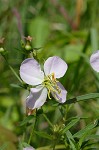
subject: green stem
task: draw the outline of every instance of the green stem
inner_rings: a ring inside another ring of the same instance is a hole
[[[56,138],[52,140],[53,144],[53,146],[52,144],[53,150],[57,149],[56,148],[56,144],[58,143],[58,137],[56,137],[55,133],[53,134],[55,137]]]
[[[45,114],[43,114],[44,117],[50,126],[53,128],[53,125]]]
[[[8,64],[8,65],[10,69],[19,81],[22,83],[22,80],[20,78],[11,66]]]
[[[55,146],[56,144],[54,142],[53,149],[54,150],[55,150]]]
[[[32,131],[29,138],[28,143],[29,144],[30,144],[34,131],[36,125],[37,119],[37,115],[35,119],[35,120]]]
[[[20,82],[22,83],[22,81],[13,68],[11,67],[6,58],[4,55],[2,55],[4,58],[8,66],[13,73]]]

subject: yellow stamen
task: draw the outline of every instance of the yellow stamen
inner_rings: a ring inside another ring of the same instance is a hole
[[[50,94],[51,90],[50,92],[50,88],[48,91],[48,98],[51,99]]]
[[[48,98],[51,99],[50,94],[51,92],[54,93],[56,99],[58,100],[57,93],[60,94],[61,94],[61,90],[57,84],[57,82],[59,82],[57,79],[56,81],[55,74],[53,73],[51,74],[47,76],[46,75],[42,84],[48,89]]]

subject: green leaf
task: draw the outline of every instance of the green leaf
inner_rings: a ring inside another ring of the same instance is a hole
[[[82,129],[72,136],[75,137],[80,138],[87,132],[91,130],[97,126],[98,124],[98,120],[96,120],[95,123],[92,123],[88,125],[83,129]]]
[[[70,139],[72,139],[75,143],[75,141],[70,131],[69,130],[66,132],[66,136]]]
[[[95,123],[92,123],[90,124],[86,127],[78,132],[78,137],[76,132],[76,137],[77,137],[81,138],[79,140],[79,145],[80,147],[85,140],[88,135],[91,135],[89,134],[93,131],[91,130],[98,126],[98,121],[99,120],[95,121]],[[74,137],[75,137],[75,136],[74,135]]]
[[[77,101],[77,102],[85,100],[92,99],[99,98],[99,93],[91,93],[87,94],[79,96],[76,97]]]
[[[24,142],[22,142],[22,146],[25,147],[30,147],[30,145],[28,143]]]
[[[60,104],[58,105],[63,105],[70,104],[82,101],[90,100],[94,99],[99,98],[99,93],[90,93],[88,94],[87,94],[75,97],[71,99],[68,99],[64,104]]]
[[[50,30],[49,27],[49,22],[43,17],[35,17],[37,18],[30,21],[32,22],[30,22],[28,30],[29,30],[29,35],[30,35],[34,38],[33,43],[34,47],[42,47],[46,41],[49,35]]]
[[[18,84],[12,84],[14,83],[11,84],[9,85],[15,88],[22,88],[22,86]]]
[[[79,146],[82,146],[82,143],[86,141],[87,139],[87,141],[91,139],[92,141],[92,139],[96,141],[96,137],[98,141],[99,139],[99,135],[94,135],[92,136],[91,134],[92,130],[88,130],[87,132],[82,135],[82,136],[79,140]],[[92,144],[91,142],[90,145]],[[87,143],[86,145],[88,145]],[[87,138],[86,139],[86,137],[87,137]]]
[[[50,135],[44,132],[38,131],[34,131],[34,133],[42,137],[47,139],[52,140],[53,137]]]
[[[71,146],[72,150],[79,150],[78,147],[78,146],[73,137],[70,131],[68,130],[66,133],[66,135],[70,143],[70,148]]]
[[[62,131],[62,133],[64,133],[72,127],[81,120],[79,119],[81,118],[76,118],[78,119],[73,119],[71,122],[66,125]]]
[[[79,58],[81,54],[82,46],[84,45],[78,44],[79,45],[73,44],[68,44],[70,45],[66,45],[66,47],[64,47],[66,55],[66,58],[67,62],[73,62],[79,60]]]
[[[72,149],[73,150],[80,150],[76,147],[76,143],[74,143],[74,141],[72,139],[68,139],[70,143],[70,145]]]
[[[89,130],[83,134],[79,140],[79,142],[78,142],[80,147],[81,147],[86,138],[86,136],[90,135],[92,130],[89,131]]]
[[[93,50],[98,50],[98,34],[96,33],[98,33],[96,29],[97,28],[92,28],[91,31],[91,42],[92,50],[95,51]]]
[[[86,149],[87,150],[99,150],[99,144],[96,142],[91,142],[85,145],[87,146],[84,146],[84,150]]]
[[[31,116],[27,116],[24,120],[19,123],[19,126],[22,126],[26,124],[35,117],[33,116],[35,115],[29,115]]]
[[[87,136],[88,141],[90,139],[92,139],[99,140],[99,135],[95,135],[94,134]]]

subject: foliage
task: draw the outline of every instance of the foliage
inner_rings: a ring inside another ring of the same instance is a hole
[[[16,1],[0,0],[0,19],[1,23],[0,30],[0,69],[1,73],[0,80],[0,144],[0,150],[11,150],[21,149],[30,145],[34,147],[38,150],[55,150],[59,149],[74,150],[84,150],[99,149],[99,81],[99,77],[98,73],[94,72],[91,67],[89,62],[89,58],[93,51],[97,50],[99,46],[98,44],[99,40],[98,36],[99,28],[99,18],[98,0],[68,0],[64,1],[50,0],[48,1],[44,0],[24,1],[18,0]],[[31,53],[38,60],[41,66],[48,57],[53,56],[59,56],[68,63],[68,70],[65,76],[60,80],[68,92],[67,101],[63,104],[57,103],[54,99],[48,100],[44,106],[38,110],[29,112],[32,115],[26,115],[28,110],[25,109],[26,98],[29,94],[28,90],[29,86],[22,81],[19,76],[19,70],[21,62],[26,58],[31,56]],[[31,45],[26,49],[25,38],[29,35],[33,37]]]

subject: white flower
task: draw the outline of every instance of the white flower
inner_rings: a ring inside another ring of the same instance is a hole
[[[91,55],[90,59],[90,63],[93,69],[97,72],[99,72],[99,50],[96,51],[96,52]]]
[[[26,105],[28,108],[33,109],[41,107],[46,101],[47,97],[47,93],[49,98],[50,98],[50,92],[56,100],[61,103],[64,103],[66,100],[67,91],[65,89],[62,84],[58,81],[55,79],[61,78],[65,73],[67,69],[68,68],[66,63],[60,58],[56,56],[53,57],[50,57],[45,61],[44,66],[44,71],[45,72],[41,71],[41,68],[38,62],[33,58],[29,58],[24,60],[21,65],[20,68],[20,75],[23,81],[30,85],[34,86],[36,86],[30,89],[30,94],[27,98]]]
[[[32,147],[25,147],[27,148],[23,148],[23,150],[36,150]]]

